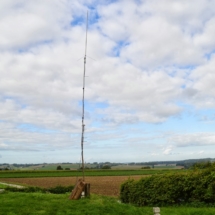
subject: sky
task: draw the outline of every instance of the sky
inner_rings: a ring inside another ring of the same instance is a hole
[[[85,96],[85,129],[84,158],[85,162],[138,162],[176,160],[203,158],[214,158],[215,144],[215,28],[215,1],[210,0],[69,0],[1,0],[0,11],[0,163],[37,163],[80,162],[81,154],[81,135],[82,93],[87,10],[89,14]]]

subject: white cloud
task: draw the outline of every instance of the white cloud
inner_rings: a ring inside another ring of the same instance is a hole
[[[167,65],[176,64],[180,65],[199,64],[203,60],[200,46],[194,42],[193,36],[197,32],[202,32],[204,29],[204,23],[214,17],[214,13],[209,2],[198,1],[198,4],[189,4],[185,1],[178,1],[174,2],[166,1],[160,5],[157,1],[146,1],[142,4],[138,5],[133,1],[119,1],[104,7],[100,7],[99,14],[103,17],[99,22],[99,26],[104,34],[114,41],[121,41],[127,45],[121,48],[120,56],[126,61],[130,61],[135,65],[145,68],[149,66],[154,67],[162,65]]]
[[[214,16],[215,13],[213,9],[214,2],[213,2],[209,0],[199,0],[193,1],[195,0],[189,1],[189,2],[185,0],[177,1],[172,1],[166,0],[162,2],[162,5],[160,2],[159,4],[157,0],[148,0],[145,6],[143,3],[142,7],[145,7],[152,12],[152,14],[156,13],[158,16],[165,17],[167,21],[176,25],[179,25],[185,32],[190,33],[195,33],[201,31],[204,26],[205,22],[207,22],[210,18]]]
[[[126,145],[131,140],[139,146],[152,143],[147,138],[141,141],[136,133],[126,136],[126,132],[122,132],[122,126],[132,125],[137,126],[142,123],[152,126],[164,123],[173,117],[182,115],[187,106],[178,105],[183,102],[195,108],[209,109],[214,108],[215,102],[214,93],[214,67],[215,59],[212,53],[215,47],[213,37],[214,33],[213,26],[215,18],[212,2],[200,0],[188,2],[184,1],[170,1],[166,0],[161,4],[158,0],[101,2],[92,0],[85,1],[49,0],[45,2],[41,0],[36,2],[21,0],[16,1],[2,0],[0,14],[0,60],[0,123],[3,134],[0,138],[1,150],[31,150],[50,149],[52,145],[60,148],[78,142],[81,125],[81,112],[83,59],[78,61],[84,54],[85,30],[85,20],[87,7],[91,6],[89,17],[88,48],[86,88],[86,127],[90,139],[89,147],[94,145],[93,140],[106,147],[114,145],[120,148],[123,144],[123,140],[127,140]],[[167,142],[177,146],[198,145],[214,145],[214,138],[211,133],[191,133],[181,135],[179,130],[175,132],[180,135],[170,136]],[[168,146],[163,149],[163,155],[172,154],[173,146]],[[113,139],[113,145],[104,141]],[[104,103],[104,108],[98,105]]]
[[[215,88],[214,83],[215,79],[214,74],[215,58],[213,54],[210,59],[205,63],[193,70],[193,71],[189,77],[192,82],[189,83],[187,88],[184,93],[185,93],[185,98],[187,97],[189,103],[197,107],[198,108],[214,108],[215,106],[215,98],[214,94]]]
[[[214,50],[215,46],[215,42],[214,41],[213,36],[215,32],[215,31],[213,27],[215,23],[215,19],[213,16],[212,18],[208,20],[204,26],[204,28],[201,33],[197,34],[194,39],[194,43],[198,46],[199,46],[204,50],[209,53]]]
[[[4,150],[15,151],[41,151],[60,150],[65,149],[65,147],[68,149],[72,147],[74,148],[78,147],[77,143],[79,143],[79,139],[76,138],[80,136],[71,136],[69,132],[60,132],[62,133],[47,130],[45,129],[38,128],[34,126],[31,127],[27,125],[19,125],[11,123],[0,123],[0,129],[1,133],[0,138],[0,151],[6,151]]]
[[[179,147],[184,147],[193,146],[191,147],[200,146],[206,146],[215,145],[215,137],[214,133],[204,132],[197,132],[199,133],[194,133],[182,134],[174,135],[169,138],[169,142],[173,143],[174,144]]]
[[[156,153],[151,153],[151,156],[158,156],[160,154]]]
[[[200,151],[197,153],[201,155],[202,154],[204,154],[204,150]]]
[[[172,153],[173,147],[171,146],[167,146],[167,147],[163,149],[163,154],[166,155],[171,155]]]
[[[25,49],[30,45],[59,38],[61,35],[61,28],[68,26],[68,22],[70,21],[71,17],[67,8],[70,5],[65,1],[47,1],[45,2],[41,1],[37,1],[37,4],[31,1],[20,0],[15,2],[13,1],[3,1],[2,10],[0,29],[2,33],[0,37],[0,48],[4,50],[4,49],[13,48]]]

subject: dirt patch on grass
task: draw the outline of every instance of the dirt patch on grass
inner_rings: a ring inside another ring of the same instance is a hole
[[[101,176],[99,177],[85,177],[86,182],[91,184],[91,193],[110,196],[119,196],[120,189],[120,185],[126,180],[129,178],[137,180],[145,176],[129,176],[131,177],[125,176]],[[58,185],[66,186],[73,185],[76,183],[77,179],[76,177],[46,177],[42,178],[5,178],[0,180],[3,182],[12,183],[16,183],[22,185],[26,185],[42,187],[46,188],[50,187],[54,187]]]

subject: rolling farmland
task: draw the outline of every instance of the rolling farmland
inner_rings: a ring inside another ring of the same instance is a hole
[[[91,184],[91,193],[102,195],[111,196],[119,196],[120,186],[124,181],[128,179],[128,176],[95,176],[93,177],[87,177],[86,176],[85,181]],[[54,187],[58,185],[66,186],[73,185],[76,183],[77,178],[75,177],[44,177],[46,178],[40,177],[42,178],[9,178],[1,179],[2,182],[14,183],[22,185],[26,185],[42,187],[46,188],[49,187]],[[144,176],[132,176],[129,178],[138,179],[139,179]]]
[[[84,172],[86,177],[85,181],[91,184],[91,192],[96,194],[112,196],[119,196],[120,186],[123,182],[129,178],[138,179],[142,177],[146,177],[153,174],[162,174],[170,172],[179,171],[185,171],[183,170],[89,170]],[[15,184],[35,186],[44,187],[53,187],[59,185],[65,186],[74,185],[79,177],[83,176],[81,171],[2,171],[0,174],[0,181],[3,182],[15,183]]]

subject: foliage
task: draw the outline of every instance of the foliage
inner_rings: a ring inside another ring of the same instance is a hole
[[[61,194],[69,192],[71,192],[74,187],[75,186],[68,186],[66,187],[58,185],[59,186],[48,188],[35,187],[31,186],[23,188],[10,187],[6,187],[5,190],[12,192],[17,192],[32,193],[37,192],[46,193]]]
[[[129,180],[122,184],[120,192],[120,197],[123,203],[131,203],[139,206],[148,205],[152,206],[157,205],[161,206],[166,205],[194,204],[195,205],[202,204],[206,204],[210,205],[215,203],[215,171],[210,169],[202,171],[192,171],[185,173],[181,173],[158,175],[153,175],[153,176],[140,179],[139,181]]]
[[[140,169],[151,169],[151,167],[149,166],[145,166]]]
[[[103,164],[102,169],[111,169],[111,166],[109,165],[104,165]]]
[[[206,169],[215,167],[215,163],[213,163],[209,161],[205,162],[201,162],[195,163],[189,168],[195,170],[202,169]]]
[[[59,164],[57,167],[57,170],[63,170],[63,169]]]
[[[85,166],[84,166],[84,169],[91,169],[89,167]],[[83,167],[80,167],[79,170],[82,170],[83,168]]]
[[[51,188],[46,188],[47,192],[58,194],[63,194],[64,193],[71,192],[73,190],[74,186],[73,185],[64,187],[65,186],[62,186],[58,185],[58,186]]]

